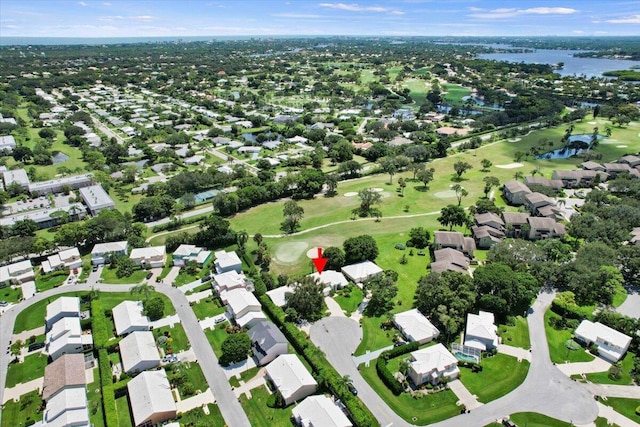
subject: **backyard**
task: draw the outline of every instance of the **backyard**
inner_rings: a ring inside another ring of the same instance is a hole
[[[515,317],[515,325],[500,325],[498,329],[498,333],[502,340],[502,344],[528,349],[530,346],[530,339],[527,319],[521,316]]]
[[[525,360],[518,362],[516,358],[507,355],[499,354],[494,355],[496,356],[483,358],[481,363],[483,370],[479,372],[472,372],[471,368],[460,367],[460,380],[472,394],[477,395],[480,402],[485,403],[489,402],[505,395],[515,389],[525,380],[529,367],[529,362]]]

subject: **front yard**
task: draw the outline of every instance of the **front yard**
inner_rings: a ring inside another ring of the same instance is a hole
[[[31,425],[38,421],[42,420],[43,416],[42,409],[42,405],[43,401],[37,391],[33,391],[21,396],[20,401],[16,403],[12,400],[7,401],[3,406],[1,427],[11,427]]]
[[[549,309],[545,314],[545,330],[548,342],[551,360],[556,363],[564,363],[567,361],[572,363],[579,362],[587,362],[591,361],[595,358],[584,350],[586,349],[581,347],[575,350],[569,349],[566,345],[567,341],[572,340],[573,336],[573,330],[567,329],[556,329],[549,324],[551,318],[560,319],[561,317],[553,312]]]
[[[119,278],[116,274],[117,269],[107,266],[102,270],[101,279],[103,283],[112,284],[136,284],[142,282],[145,278],[149,271],[148,270],[140,269],[139,268],[133,271],[132,275]]]
[[[621,370],[619,379],[617,380],[609,378],[609,372],[592,373],[586,374],[587,380],[594,383],[604,384],[627,385],[632,385],[633,383],[630,373],[634,366],[633,359],[635,356],[632,352],[627,352],[626,357],[619,362]]]
[[[212,329],[208,329],[204,332],[217,358],[219,358],[222,356],[222,352],[221,348],[222,344],[228,335],[226,331],[226,327],[229,326],[229,322],[223,322]]]
[[[266,403],[270,395],[265,385],[251,390],[252,399],[248,399],[244,393],[239,400],[253,427],[260,427],[291,426],[290,418],[292,414],[292,406],[285,408],[269,408]]]
[[[638,399],[620,398],[614,398],[610,397],[606,399],[608,400],[599,399],[601,403],[611,407],[617,412],[621,414],[635,422],[640,424],[640,416],[635,412],[640,403]]]
[[[47,356],[38,353],[27,356],[22,363],[10,363],[8,369],[6,379],[6,387],[13,387],[17,384],[27,382],[44,376],[44,370],[47,363]]]
[[[192,304],[191,307],[199,321],[210,317],[214,317],[224,313],[226,309],[220,302],[219,298],[208,297],[196,303]]]
[[[458,398],[451,390],[447,390],[417,398],[412,397],[406,393],[396,396],[384,385],[378,376],[375,365],[375,361],[372,361],[369,367],[360,366],[360,372],[364,378],[377,393],[398,415],[411,424],[424,425],[433,423],[450,418],[460,413],[461,408],[456,405]]]
[[[515,319],[515,325],[512,326],[508,325],[500,325],[497,332],[502,339],[502,344],[504,344],[525,349],[530,349],[530,339],[527,319],[521,316],[517,316]]]
[[[525,380],[530,364],[526,359],[518,363],[517,358],[502,354],[498,354],[492,357],[483,358],[481,363],[483,370],[474,374],[470,368],[461,367],[460,380],[471,393],[477,395],[480,402],[486,403],[499,398],[507,394],[519,386]]]
[[[173,328],[166,326],[159,328],[154,328],[153,333],[154,337],[158,342],[158,338],[162,335],[167,338],[166,344],[158,346],[163,347],[165,354],[176,353],[186,350],[190,347],[189,341],[181,324],[175,324]]]
[[[340,306],[347,316],[349,316],[358,309],[358,305],[359,306],[363,299],[363,291],[358,287],[352,284],[336,292],[333,298]]]

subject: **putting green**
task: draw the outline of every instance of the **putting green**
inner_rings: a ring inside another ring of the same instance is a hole
[[[433,196],[441,199],[456,198],[456,192],[453,190],[444,190],[446,191],[442,191],[434,193]]]
[[[295,264],[301,256],[309,246],[309,244],[305,242],[291,242],[279,244],[276,248],[275,255],[277,263],[288,265]]]
[[[510,169],[519,168],[525,166],[521,163],[510,163],[512,164],[500,165],[496,165],[497,168],[506,169]]]

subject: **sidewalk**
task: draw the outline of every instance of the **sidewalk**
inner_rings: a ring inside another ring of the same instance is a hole
[[[471,394],[461,381],[458,379],[448,382],[449,387],[460,400],[456,403],[459,405],[464,405],[467,409],[471,410],[479,407],[484,404],[477,400],[477,396]]]
[[[176,404],[177,414],[188,412],[190,410],[201,407],[209,403],[215,403],[215,398],[210,388],[208,388],[205,392],[195,395],[183,400],[179,400]]]
[[[150,326],[152,326],[155,330],[155,328],[159,328],[165,326],[170,326],[172,329],[176,323],[180,323],[179,315],[175,314],[174,315],[165,317],[156,321],[150,322]]]
[[[240,381],[240,387],[234,388],[234,392],[238,398],[244,393],[248,399],[251,399],[251,390],[262,386],[266,387],[265,372],[264,368],[260,369],[256,375],[246,383]]]
[[[213,294],[213,289],[209,289],[207,290],[196,293],[188,295],[186,295],[187,300],[191,303],[196,303],[203,299],[207,298]]]
[[[3,404],[13,399],[15,401],[19,401],[20,397],[21,396],[29,392],[38,390],[42,390],[43,386],[44,377],[41,377],[25,383],[20,383],[11,388],[6,388],[4,393]]]
[[[45,334],[45,327],[43,326],[41,327],[26,331],[13,335],[12,340],[14,342],[20,340],[24,342],[30,338],[32,336],[39,336]]]
[[[523,359],[531,362],[531,351],[516,347],[503,344],[499,344],[497,348],[499,353],[500,353],[515,357],[517,358],[520,363]]]
[[[353,356],[353,360],[356,366],[358,366],[363,363],[368,367],[371,360],[377,359],[380,354],[385,351],[393,349],[393,345],[392,345],[373,351],[368,350],[364,355],[358,356]]]
[[[556,365],[559,370],[569,377],[573,375],[608,371],[612,364],[597,356],[593,361],[587,362],[570,363],[560,364]]]
[[[638,424],[630,419],[615,411],[610,407],[598,402],[597,404],[599,411],[599,416],[606,418],[609,424],[615,424],[621,427],[638,427]]]
[[[346,317],[346,316],[344,312],[338,303],[331,297],[327,296],[324,300],[331,314],[331,316],[342,317]]]

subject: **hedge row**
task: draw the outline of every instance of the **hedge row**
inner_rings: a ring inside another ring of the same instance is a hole
[[[163,231],[176,230],[180,228],[185,225],[193,224],[201,221],[211,214],[210,213],[206,213],[182,219],[179,222],[171,221],[170,222],[157,225],[152,228],[152,232],[156,233]]]
[[[580,307],[574,304],[567,304],[554,298],[551,305],[551,310],[555,313],[559,315],[564,318],[568,318],[572,319],[581,320],[588,318]]]
[[[388,360],[416,350],[420,347],[418,342],[412,342],[401,346],[395,347],[380,354],[376,363],[376,371],[379,377],[388,388],[396,395],[400,394],[405,390],[401,383],[397,381],[393,374],[389,370],[387,366]]]
[[[113,383],[113,375],[111,369],[110,361],[106,349],[99,349],[98,354],[99,366],[103,405],[103,411],[106,427],[119,427]]]
[[[324,355],[317,347],[310,343],[305,333],[299,330],[294,324],[285,321],[285,314],[283,310],[274,304],[268,296],[260,294],[259,299],[264,310],[271,319],[280,329],[298,353],[302,355],[311,367],[316,376],[320,376],[325,379],[328,386],[342,402],[346,407],[356,427],[375,427],[380,425],[368,408],[364,405],[360,399],[355,396],[347,389],[339,385],[342,377],[326,359]]]
[[[91,304],[92,336],[93,334],[94,347],[99,350],[105,346],[109,338],[108,329],[104,316],[104,312],[102,304],[98,299],[92,299]]]
[[[127,393],[127,385],[131,380],[133,378],[126,378],[126,379],[119,381],[113,385],[113,389],[115,398],[118,398],[126,395]]]

